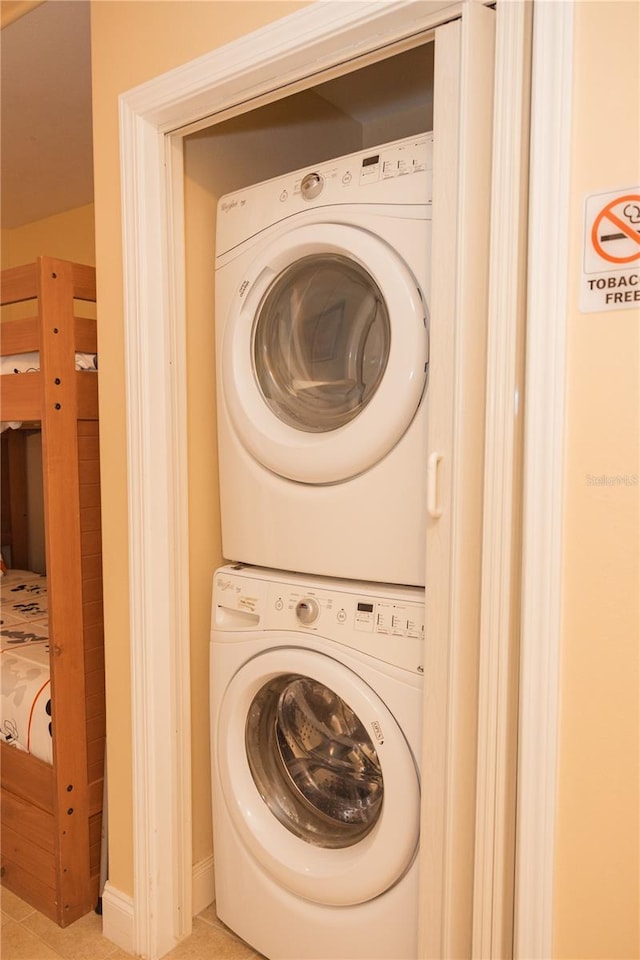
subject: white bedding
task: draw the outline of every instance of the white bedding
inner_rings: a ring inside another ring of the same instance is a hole
[[[0,375],[15,373],[19,373],[38,372],[40,368],[39,354],[37,352],[6,356],[0,358]],[[93,354],[80,353],[76,353],[76,370],[97,370],[97,355]]]
[[[16,749],[31,753],[47,763],[52,761],[50,668],[49,663],[47,584],[46,577],[28,571],[8,570],[0,579],[0,732],[3,740]]]
[[[0,357],[0,375],[38,372],[40,369],[39,352]],[[97,372],[97,354],[75,353],[76,370]],[[0,426],[0,433],[8,429],[18,429],[21,425],[21,421],[1,421]]]

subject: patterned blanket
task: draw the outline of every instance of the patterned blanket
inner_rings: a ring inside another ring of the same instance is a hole
[[[48,763],[52,762],[50,669],[49,664],[47,585],[46,577],[29,571],[8,570],[0,579],[0,735],[5,742],[16,748],[33,754]]]

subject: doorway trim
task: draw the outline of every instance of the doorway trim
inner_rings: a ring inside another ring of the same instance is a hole
[[[188,126],[242,112],[259,97],[276,97],[291,84],[427,30],[446,19],[459,16],[463,3],[403,0],[396,3],[357,2],[317,3],[123,94],[120,101],[128,451],[131,670],[132,694],[134,888],[129,949],[153,960],[163,956],[191,931],[191,810],[189,648],[186,439],[183,181],[182,139]],[[105,892],[104,911],[119,908],[117,891]],[[511,406],[493,415],[512,418]]]
[[[541,0],[534,4],[532,63],[531,138],[529,196],[529,258],[528,262],[524,479],[522,574],[522,607],[516,860],[514,957],[529,960],[544,960],[554,955],[553,937],[559,709],[562,625],[562,558],[565,451],[565,409],[570,223],[574,24],[575,11],[573,3],[548,3]]]

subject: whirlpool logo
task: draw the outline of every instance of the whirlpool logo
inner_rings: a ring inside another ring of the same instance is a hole
[[[221,207],[222,212],[227,213],[235,209],[242,208],[246,205],[246,200],[241,198],[235,198],[231,200],[223,201],[222,200]]]
[[[235,586],[234,582],[220,578],[218,578],[216,582],[216,586],[219,591],[222,592],[229,590],[233,590]]]

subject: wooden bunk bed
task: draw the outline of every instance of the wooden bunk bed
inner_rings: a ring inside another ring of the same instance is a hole
[[[63,927],[95,908],[99,893],[105,735],[104,663],[98,427],[98,373],[77,370],[76,355],[97,353],[95,318],[75,317],[75,301],[96,301],[95,268],[41,256],[35,263],[1,271],[2,322],[0,356],[38,352],[39,372],[0,375],[0,420],[41,428],[46,570],[48,599],[52,764],[2,741],[1,753],[2,884]],[[2,542],[11,537],[14,566],[24,563],[23,448],[20,429],[3,431],[4,480],[11,489],[6,499]],[[6,304],[22,304],[30,300],[35,308],[27,318],[6,318]]]

